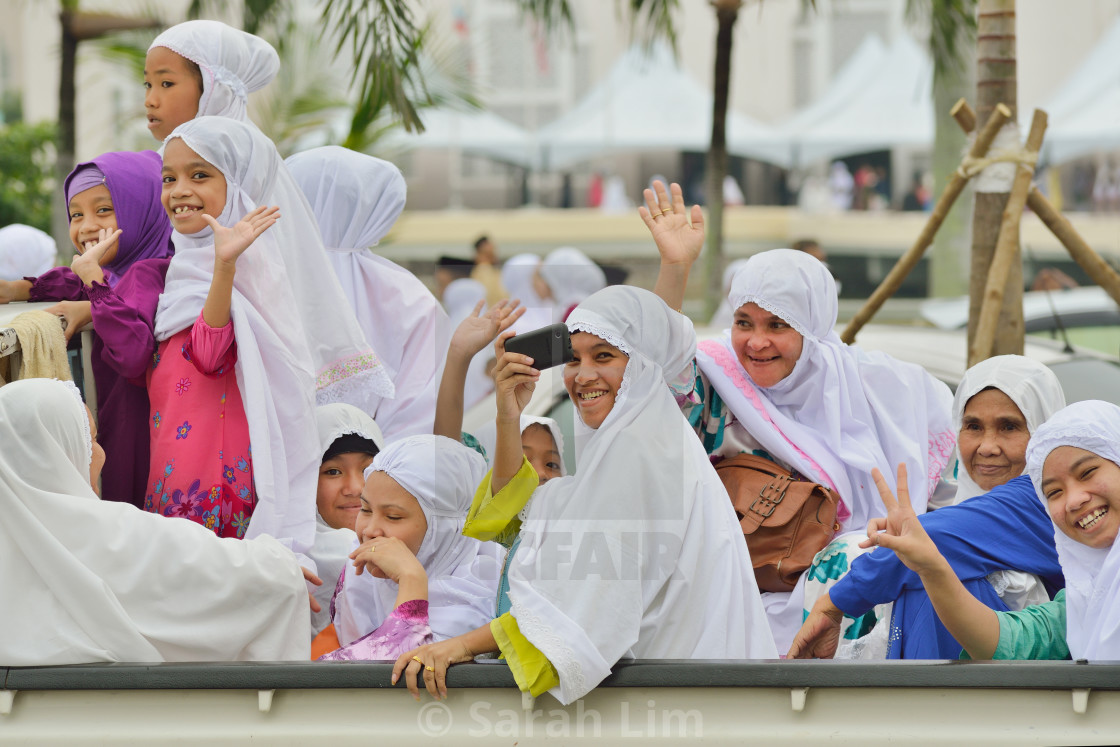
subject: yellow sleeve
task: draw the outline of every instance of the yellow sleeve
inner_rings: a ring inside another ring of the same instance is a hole
[[[537,474],[527,459],[523,457],[522,466],[506,486],[495,495],[491,491],[492,470],[488,472],[476,492],[462,532],[466,536],[485,541],[496,541],[508,547],[516,537],[521,525],[518,515],[540,483]]]
[[[518,687],[523,691],[528,691],[535,697],[547,692],[560,684],[558,673],[549,661],[520,631],[516,621],[510,613],[506,613],[490,622],[490,629],[515,678]]]

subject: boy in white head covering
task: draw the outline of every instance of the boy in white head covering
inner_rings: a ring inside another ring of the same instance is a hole
[[[150,45],[145,62],[146,109],[149,129],[155,138],[162,141],[179,125],[197,116],[219,116],[249,122],[247,110],[248,94],[266,86],[278,73],[280,62],[275,49],[265,40],[217,21],[193,20],[173,26],[159,35]]]
[[[328,606],[334,591],[334,583],[342,573],[355,543],[355,525],[359,509],[365,470],[386,443],[376,422],[368,415],[352,405],[334,403],[316,408],[316,416],[322,459],[319,472],[316,501],[317,508],[315,542],[310,554],[317,567],[317,573],[327,581],[312,593],[322,608],[312,618],[312,634],[316,635],[331,623]]]
[[[431,292],[411,272],[371,251],[390,231],[406,205],[406,183],[399,169],[389,162],[336,146],[326,146],[295,154],[285,161],[315,215],[330,263],[370,345],[377,352],[395,386],[395,396],[379,401],[371,412],[388,440],[431,431],[435,416],[436,392],[453,325]]]
[[[501,547],[462,536],[461,530],[475,487],[486,471],[483,457],[459,443],[440,436],[412,436],[385,446],[367,470],[356,528],[360,545],[350,555],[354,565],[340,578],[331,611],[342,649],[325,656],[324,660],[391,659],[421,643],[451,638],[487,622],[491,617],[500,568]]]

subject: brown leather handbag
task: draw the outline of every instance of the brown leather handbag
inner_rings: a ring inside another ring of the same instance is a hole
[[[750,454],[741,454],[721,460],[715,466],[739,518],[755,571],[760,591],[791,591],[799,577],[811,564],[815,555],[829,543],[839,527],[836,521],[838,502],[836,493],[820,484],[795,479],[791,473],[768,459]]]

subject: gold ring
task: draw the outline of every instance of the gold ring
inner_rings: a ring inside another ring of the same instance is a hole
[[[415,655],[410,658],[414,661],[421,664],[423,667],[423,663],[422,660],[417,656]]]
[[[434,672],[435,668],[433,666],[425,665],[424,668],[425,670],[430,672]]]
[[[669,208],[663,208],[661,211],[662,215],[668,214],[672,212],[672,207],[667,207]]]
[[[375,552],[376,548],[375,546],[371,546],[368,551],[372,553]]]

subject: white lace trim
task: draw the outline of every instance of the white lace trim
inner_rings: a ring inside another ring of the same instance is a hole
[[[588,321],[568,322],[569,332],[585,332],[597,336],[625,353],[628,357],[632,355],[632,348],[620,335],[606,327],[603,327]]]
[[[337,403],[351,404],[372,416],[380,402],[386,397],[383,384],[388,378],[383,369],[379,367],[375,370],[361,373],[337,380],[316,391],[316,404],[321,405]]]
[[[66,388],[78,402],[83,415],[79,418],[84,435],[84,439],[87,449],[86,467],[88,468],[92,463],[93,447],[93,439],[88,417],[84,417],[85,404],[80,391],[73,381],[66,381],[55,379],[66,386]]]
[[[754,294],[745,294],[740,298],[736,299],[732,306],[733,309],[737,309],[748,303],[754,303],[772,314],[779,317],[793,328],[804,337],[815,337],[800,323],[794,319],[788,310],[783,309],[779,306]]]
[[[331,431],[326,442],[328,446],[341,437],[347,435],[356,435],[372,442],[380,451],[379,438],[371,434],[353,426],[338,426]]]
[[[563,687],[581,695],[591,690],[587,686],[582,667],[580,663],[564,640],[558,635],[541,619],[516,601],[511,599],[511,609],[519,629],[534,645],[537,649],[547,653],[549,661],[557,671]]]

